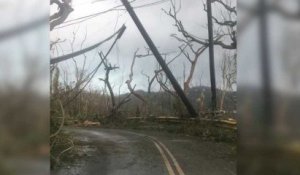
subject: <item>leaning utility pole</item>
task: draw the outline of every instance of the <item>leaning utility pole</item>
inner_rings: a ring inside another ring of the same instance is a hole
[[[196,117],[197,115],[197,113],[188,99],[184,93],[182,89],[175,78],[165,62],[160,54],[158,50],[151,39],[146,31],[135,13],[133,9],[127,0],[121,0],[126,9],[130,15],[132,19],[135,23],[140,32],[148,45],[152,52],[155,57],[166,74],[166,75],[170,81],[173,87],[176,91],[178,95],[181,99],[189,113],[190,113],[191,117]]]
[[[212,15],[211,4],[211,0],[207,0],[207,11],[208,27],[209,45],[209,57],[210,71],[211,89],[211,95],[212,93],[211,100],[211,105],[213,113],[215,111],[217,107],[216,98],[216,86],[215,73],[214,56],[214,48],[213,31]]]

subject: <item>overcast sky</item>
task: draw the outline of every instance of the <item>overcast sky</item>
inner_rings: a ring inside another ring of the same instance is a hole
[[[128,92],[124,82],[128,77],[129,69],[134,51],[139,47],[141,54],[146,45],[127,13],[123,10],[110,12],[96,17],[76,25],[57,29],[52,31],[49,39],[49,27],[47,23],[30,31],[0,42],[0,56],[2,60],[0,67],[0,91],[14,89],[12,88],[24,89],[24,85],[32,78],[33,82],[27,83],[33,91],[40,92],[45,95],[49,96],[49,40],[53,41],[58,37],[67,42],[60,44],[58,55],[70,53],[70,41],[72,37],[72,33],[78,29],[76,37],[76,45],[74,50],[78,50],[85,33],[88,35],[84,47],[89,46],[104,39],[125,23],[128,28],[109,57],[110,63],[119,65],[120,69],[110,75],[117,92],[118,86],[122,85],[122,92]],[[279,90],[291,93],[300,93],[300,82],[296,75],[300,75],[299,66],[299,30],[300,26],[298,20],[290,20],[277,13],[271,13],[269,20],[269,38],[272,67],[272,86]],[[238,85],[256,86],[260,85],[260,40],[257,15],[249,15],[249,11],[238,7],[238,25],[247,24],[245,30],[238,32]],[[161,8],[169,9],[170,5],[167,1],[161,4],[145,8],[136,9],[136,12],[155,43],[159,48],[161,52],[178,52],[179,43],[169,35],[177,32],[171,19],[162,12]],[[18,0],[0,0],[1,27],[0,32],[16,27],[42,17],[49,15],[49,2],[37,0],[27,0],[23,4]],[[188,31],[199,37],[207,38],[206,19],[201,0],[183,0],[179,17]],[[72,4],[74,10],[66,21],[103,11],[120,4],[119,0],[103,0],[97,3],[90,0],[74,0]],[[154,57],[148,57],[143,59],[138,59],[134,68],[134,81],[132,85],[136,84],[136,89],[145,89],[147,79],[141,75],[141,70],[149,75],[153,74],[153,70],[158,65]],[[201,56],[196,69],[193,85],[199,85],[201,74],[202,78],[201,84],[209,86],[208,57],[207,51]],[[180,57],[169,66],[182,85],[183,68],[185,63],[187,71],[189,65],[184,58]],[[101,51],[106,52],[111,41],[87,54],[88,71],[94,68],[99,61],[96,52]],[[222,54],[220,47],[215,47],[216,55],[217,86],[220,87],[220,61]],[[69,79],[74,78],[73,61],[60,62],[60,67],[69,72]],[[95,89],[101,89],[104,85],[97,79],[104,76],[101,69],[90,86]],[[290,0],[281,3],[287,11],[293,12],[297,0]],[[256,1],[239,0],[239,3],[252,7]],[[134,6],[154,1],[137,0]],[[50,7],[51,14],[55,11],[55,7]],[[79,57],[75,59],[80,63],[83,59]],[[50,57],[57,56],[54,52]],[[214,13],[219,9],[214,7]],[[246,20],[250,16],[250,20]]]
[[[110,74],[116,90],[118,86],[123,85],[122,92],[128,92],[124,82],[128,77],[129,69],[134,51],[139,47],[142,54],[146,44],[128,14],[124,10],[110,12],[96,17],[79,24],[53,30],[50,34],[50,41],[54,40],[58,37],[66,41],[60,45],[58,55],[70,53],[70,43],[73,31],[77,31],[76,42],[74,50],[78,50],[84,35],[87,31],[87,39],[83,47],[89,46],[104,39],[125,23],[127,28],[123,36],[109,57],[110,63],[120,65],[119,70]],[[49,91],[49,26],[46,24],[40,27],[18,36],[11,38],[0,43],[0,55],[3,60],[0,66],[0,71],[1,90],[11,86],[20,87],[33,70],[38,74],[37,80],[32,85],[37,92],[42,92],[48,95]],[[299,43],[299,38],[293,36],[299,36],[299,22],[286,19],[273,12],[269,19],[269,42],[271,46],[272,69],[274,84],[280,89],[294,90],[295,78],[292,82],[291,73],[297,70],[299,50],[295,43]],[[238,25],[246,22],[247,26],[244,31],[238,31],[238,85],[258,85],[260,81],[259,41],[257,16],[253,16],[253,20],[246,20],[249,15],[246,10],[238,7]],[[178,52],[179,43],[169,35],[177,32],[171,19],[162,12],[162,8],[169,9],[171,4],[167,1],[155,6],[135,9],[146,29],[161,52]],[[1,16],[0,20],[3,25],[0,31],[12,28],[47,15],[49,11],[49,3],[36,0],[26,0],[26,3],[21,3],[17,0],[4,1],[0,0]],[[207,38],[206,19],[201,0],[183,0],[179,17],[188,31],[199,37]],[[73,0],[72,5],[74,9],[67,21],[80,17],[103,11],[120,4],[119,0],[104,0],[97,2],[93,0]],[[133,84],[137,85],[136,89],[145,89],[146,83],[146,78],[140,74],[141,70],[149,75],[153,74],[153,70],[158,65],[154,57],[148,57],[143,59],[138,59],[134,68],[135,75]],[[202,74],[201,85],[209,85],[208,60],[207,50],[200,58],[196,70],[193,85],[199,85]],[[99,61],[96,52],[101,51],[106,52],[111,41],[87,54],[88,71],[94,68]],[[184,58],[180,57],[169,66],[182,85],[183,66],[185,62],[187,71],[189,65]],[[222,54],[220,47],[215,47],[216,57],[217,84],[220,88],[220,61]],[[74,66],[72,61],[61,62],[59,66],[70,73],[69,78],[74,77]],[[99,89],[104,85],[97,79],[103,77],[104,70],[100,70],[90,86]],[[133,6],[155,1],[137,0]],[[255,1],[242,0],[238,3],[253,5]],[[291,0],[283,4],[289,7],[290,2],[298,2]],[[50,7],[51,14],[55,11],[55,7]],[[75,59],[80,63],[83,59],[79,57]],[[51,53],[51,57],[56,56],[56,53]],[[32,62],[28,62],[28,58],[32,58]],[[219,9],[214,7],[214,13]],[[287,52],[292,54],[286,55]]]
[[[125,24],[127,28],[124,34],[108,58],[111,63],[120,66],[120,69],[111,73],[111,83],[116,86],[115,91],[117,91],[118,87],[123,84],[122,92],[127,92],[127,88],[124,82],[127,80],[134,51],[139,48],[139,53],[145,53],[146,44],[127,12],[123,10],[118,11],[112,11],[80,23],[64,27],[68,22],[53,30],[50,34],[50,40],[55,40],[59,38],[67,41],[61,44],[58,55],[66,54],[71,52],[70,42],[73,37],[73,32],[77,33],[74,50],[80,49],[80,45],[86,32],[87,37],[84,48],[98,42],[109,36],[120,27]],[[170,59],[179,52],[178,47],[181,43],[169,36],[174,33],[177,33],[177,29],[173,26],[174,21],[161,10],[170,10],[170,1],[164,1],[163,3],[148,7],[139,8],[135,10],[138,16],[155,44],[159,49],[161,53],[172,52],[168,57]],[[183,0],[181,6],[181,10],[178,15],[187,31],[201,38],[207,38],[207,28],[206,30],[207,18],[206,14],[203,10],[203,6],[202,1],[188,0]],[[121,4],[119,0],[106,0],[102,1],[88,0],[73,0],[72,5],[74,10],[66,21],[106,10]],[[138,58],[134,68],[134,75],[132,85],[136,84],[136,89],[146,89],[147,85],[147,80],[141,73],[141,71],[149,75],[153,75],[154,71],[157,66],[157,62],[154,57]],[[210,82],[209,72],[208,49],[200,56],[191,86],[204,85],[209,86]],[[183,84],[183,68],[186,67],[186,75],[187,77],[190,65],[185,58],[181,56],[169,66],[180,83]],[[112,41],[111,41],[87,54],[87,70],[92,70],[99,62],[98,51],[106,52],[108,47]],[[215,64],[218,88],[221,84],[220,79],[220,61],[222,53],[220,48],[216,45]],[[69,80],[74,74],[74,64],[72,59],[59,64],[60,68],[69,72]],[[103,86],[103,82],[99,82],[98,78],[104,77],[104,69],[100,70],[91,83],[91,87],[99,89]],[[156,1],[142,0],[138,0],[131,5],[136,6]],[[83,58],[78,57],[76,60],[82,63]],[[51,56],[58,56],[55,51]],[[51,10],[55,10],[53,7]]]

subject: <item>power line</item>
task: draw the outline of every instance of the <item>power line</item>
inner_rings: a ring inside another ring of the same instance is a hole
[[[120,29],[109,37],[102,41],[91,46],[81,50],[74,52],[73,52],[69,54],[57,57],[50,59],[50,64],[53,64],[61,62],[74,57],[82,54],[96,48],[105,42],[109,40],[115,36],[116,35],[117,35],[117,39],[121,37],[121,36],[124,32],[126,28],[126,27],[124,24]]]
[[[99,16],[109,12],[116,11],[126,11],[126,9],[124,8],[119,8],[123,6],[124,5],[118,5],[109,9],[99,12],[85,16],[70,20],[61,23],[66,25],[59,26],[54,28],[55,31],[55,29],[64,28],[73,25],[81,23]],[[139,5],[134,6],[133,8],[136,9],[147,7],[149,7],[161,4],[166,2],[170,0],[160,0],[155,2]],[[133,2],[135,1],[130,1]]]

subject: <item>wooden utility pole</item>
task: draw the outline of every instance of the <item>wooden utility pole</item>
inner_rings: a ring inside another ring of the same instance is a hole
[[[209,57],[210,71],[211,89],[211,107],[213,112],[215,111],[217,107],[216,98],[216,86],[215,73],[214,56],[214,48],[213,31],[212,14],[211,4],[211,0],[207,0],[207,13],[208,27],[209,45]]]
[[[158,50],[151,39],[143,26],[138,18],[130,4],[127,0],[121,0],[126,9],[142,35],[152,52],[155,57],[162,68],[166,74],[172,85],[186,107],[186,108],[190,114],[191,117],[195,117],[198,115],[197,113],[188,99],[184,93],[182,89],[175,78],[165,62],[160,54]]]

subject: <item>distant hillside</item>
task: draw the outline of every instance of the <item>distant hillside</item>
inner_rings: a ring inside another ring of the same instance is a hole
[[[197,100],[200,96],[203,91],[204,97],[204,103],[207,108],[209,108],[211,104],[211,91],[210,87],[204,86],[198,86],[190,89],[188,96],[188,97],[193,105],[195,105],[199,106],[197,104]],[[223,108],[226,110],[231,110],[229,111],[236,110],[236,92],[234,91],[226,91],[225,93],[224,104]],[[219,106],[220,101],[223,90],[217,89],[217,105]],[[198,109],[196,106],[196,109]]]
[[[180,112],[179,110],[185,111],[184,107],[179,105],[180,102],[176,101],[174,97],[166,92],[165,91],[153,92],[152,91],[149,95],[146,91],[140,90],[135,91],[145,98],[149,103],[150,109],[151,107],[151,111],[154,115],[157,113],[161,115],[166,115],[171,114],[175,112]],[[199,101],[196,100],[200,98],[202,92],[204,96],[204,105],[207,111],[210,107],[211,101],[211,92],[210,87],[202,86],[198,86],[190,89],[190,90],[187,96],[190,101],[197,111],[199,110]],[[224,109],[232,111],[232,110],[236,110],[236,92],[227,91],[225,96],[224,103]],[[123,108],[123,110],[128,111],[135,111],[140,110],[141,106],[141,101],[132,95],[132,100],[127,104]],[[217,102],[219,106],[222,90],[217,89]],[[120,96],[120,98],[124,98],[128,93]]]

